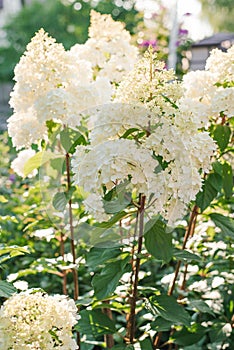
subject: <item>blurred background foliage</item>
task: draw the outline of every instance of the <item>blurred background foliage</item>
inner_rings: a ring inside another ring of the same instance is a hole
[[[200,1],[202,5],[202,9],[203,17],[207,19],[211,25],[215,32],[221,31],[226,32],[234,32],[234,4],[233,0],[198,0]]]
[[[134,7],[134,1],[123,1],[121,5],[117,0],[101,0],[97,2],[86,0],[77,1],[59,0],[49,0],[43,1],[35,0],[29,5],[25,5],[18,13],[13,16],[9,17],[4,29],[6,33],[6,45],[0,48],[0,80],[5,81],[10,81],[13,77],[13,69],[16,64],[25,50],[27,44],[39,29],[43,28],[53,37],[59,42],[63,43],[64,47],[68,49],[73,45],[77,43],[84,43],[88,37],[88,29],[90,22],[90,12],[92,8],[101,13],[111,14],[114,19],[125,22],[127,30],[134,34],[139,23],[143,21],[143,13],[138,12]]]

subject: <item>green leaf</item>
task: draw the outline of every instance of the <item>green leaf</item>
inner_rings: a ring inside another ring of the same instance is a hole
[[[64,192],[59,192],[54,195],[52,203],[55,209],[59,211],[64,211],[68,202],[68,200]]]
[[[151,221],[146,224],[145,231],[145,245],[148,252],[156,258],[156,259],[165,261],[167,263],[170,261],[173,255],[172,234],[170,233],[166,233],[166,226],[161,220],[157,220],[153,225]]]
[[[0,195],[0,203],[6,203],[9,201],[2,195]]]
[[[231,130],[229,126],[223,125],[217,125],[214,130],[213,133],[213,137],[214,139],[217,143],[219,147],[221,152],[224,151],[227,146],[228,145],[231,133]]]
[[[162,332],[170,330],[173,324],[173,322],[167,320],[159,316],[159,317],[155,318],[157,319],[151,323],[151,327],[152,329],[157,331],[158,332]]]
[[[223,165],[223,187],[226,199],[230,199],[232,197],[233,191],[233,174],[231,165],[227,162],[226,161]]]
[[[97,223],[95,226],[102,228],[109,228],[111,227],[119,221],[124,218],[130,215],[129,213],[125,211],[120,211],[122,212],[119,212],[112,217],[109,221],[100,223]]]
[[[133,345],[129,345],[121,344],[122,345],[117,345],[111,348],[113,350],[134,350],[134,346]]]
[[[223,330],[223,328],[225,325],[225,323],[223,322],[212,323],[212,328],[210,332],[209,331],[209,336],[212,343],[219,342],[221,342],[226,339],[227,336],[226,335]]]
[[[209,215],[211,219],[215,224],[217,226],[221,229],[221,232],[225,235],[229,236],[234,237],[234,221],[231,217],[225,216],[221,214],[217,213],[213,213]]]
[[[151,341],[150,338],[147,338],[142,341],[140,341],[140,344],[141,350],[153,350],[153,346]]]
[[[0,281],[0,297],[8,298],[9,297],[13,294],[17,292],[16,288],[11,284],[6,281]]]
[[[201,261],[201,257],[200,257],[197,255],[186,250],[183,250],[175,248],[173,251],[173,256],[177,258],[178,260],[193,261]]]
[[[204,301],[200,300],[192,300],[194,301],[190,301],[189,307],[190,306],[193,308],[197,309],[199,312],[211,314],[211,315],[215,316],[212,310],[211,309]]]
[[[181,331],[177,332],[174,333],[173,337],[177,345],[186,346],[192,345],[200,341],[201,339],[205,334],[207,330],[206,329],[206,328],[196,323],[194,323],[189,329],[183,328]]]
[[[103,202],[103,206],[105,210],[105,212],[109,214],[113,214],[118,213],[125,209],[131,202],[131,198],[130,196],[130,200],[128,197],[122,197],[118,196],[120,197],[114,199],[114,200],[109,201],[105,201]],[[129,195],[131,196],[131,194]]]
[[[94,247],[90,249],[90,250],[87,254],[86,262],[89,267],[95,267],[104,263],[108,260],[113,259],[117,257],[122,253],[120,249],[116,248],[113,249],[109,248],[98,248]]]
[[[101,273],[96,273],[94,276],[92,280],[92,284],[94,288],[94,293],[97,299],[104,299],[110,296],[115,290],[118,284],[121,277],[125,272],[129,272],[131,268],[131,267],[129,263],[130,257],[128,256],[122,260],[120,260],[110,263],[102,269]]]
[[[172,322],[177,325],[180,324],[188,326],[190,326],[190,317],[188,313],[182,306],[178,304],[176,299],[174,297],[166,295],[161,295],[157,296],[153,296],[149,298],[150,302],[153,307],[155,314],[156,314],[167,320]]]
[[[81,317],[78,323],[75,327],[76,331],[77,330],[83,334],[91,334],[95,337],[106,334],[112,334],[116,332],[115,324],[113,320],[112,320],[100,310],[93,310],[89,311],[87,310],[83,310],[79,313]]]
[[[60,140],[62,145],[66,152],[70,153],[74,153],[76,146],[80,144],[84,143],[84,136],[78,131],[73,129],[67,128],[66,128],[60,132]]]
[[[61,157],[61,153],[60,155],[52,153],[51,151],[41,151],[37,153],[26,162],[24,166],[24,175],[26,176],[32,172],[33,170],[38,168],[42,165],[49,161],[49,160]]]
[[[121,137],[121,138],[125,138],[125,140],[128,136],[137,131],[139,131],[139,129],[137,128],[131,128],[127,130]]]
[[[215,198],[222,187],[222,177],[217,173],[211,173],[204,182],[202,189],[197,195],[196,199],[196,203],[201,210],[202,211],[204,211],[210,204],[214,198]]]
[[[2,255],[9,254],[11,258],[17,256],[27,254],[31,253],[28,247],[21,247],[14,245],[16,246],[9,246],[1,245],[0,243],[0,256]]]

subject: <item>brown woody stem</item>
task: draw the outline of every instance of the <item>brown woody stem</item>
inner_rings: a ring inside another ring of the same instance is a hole
[[[140,255],[142,248],[143,239],[144,223],[144,218],[145,202],[146,198],[144,195],[140,195],[140,205],[138,210],[139,216],[139,228],[138,243],[137,254],[135,260],[135,264],[133,264],[134,274],[133,273],[134,278],[130,297],[129,296],[130,306],[130,313],[127,322],[127,336],[126,336],[128,343],[133,344],[135,340],[135,325],[136,311],[137,291],[139,274],[140,264]]]
[[[115,345],[114,343],[114,339],[112,334],[106,334],[104,337],[107,348],[110,349]],[[107,315],[109,319],[113,320],[111,319],[113,319],[112,313],[112,310],[109,308],[104,308],[103,311],[103,313]],[[105,301],[105,303],[109,304],[109,301]]]
[[[63,259],[63,263],[64,261],[65,250],[64,245],[64,235],[61,231],[60,238],[60,253]],[[65,269],[63,272],[63,294],[66,295],[67,295],[67,272]]]
[[[69,221],[71,246],[71,250],[74,266],[76,263],[76,255],[75,248],[74,231],[73,220],[72,205],[72,201],[70,198],[68,204],[69,217]],[[78,299],[79,295],[79,291],[78,272],[75,266],[72,270],[73,275],[74,293],[73,293],[75,302]],[[67,186],[68,192],[71,188],[71,184],[70,165],[70,157],[69,153],[66,153],[66,164],[67,182]],[[80,335],[78,331],[77,333],[77,341],[78,347],[80,350]]]

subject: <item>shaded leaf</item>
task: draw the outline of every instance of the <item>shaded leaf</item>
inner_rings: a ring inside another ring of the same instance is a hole
[[[151,341],[150,338],[147,338],[142,341],[140,341],[140,344],[141,350],[153,350],[153,346]]]
[[[151,327],[152,329],[157,331],[158,332],[162,332],[170,330],[172,325],[173,325],[173,322],[167,320],[159,316],[160,317],[157,317],[155,321],[151,322]]]
[[[6,281],[0,281],[0,297],[8,298],[9,297],[13,294],[17,292],[16,288],[11,284]]]
[[[107,261],[107,260],[115,258],[121,254],[122,253],[120,249],[116,248],[113,249],[109,248],[98,248],[94,247],[90,249],[91,250],[87,253],[87,257],[86,260],[88,266],[93,267],[100,265]]]
[[[68,198],[67,200],[66,196],[64,192],[59,192],[54,195],[52,203],[55,209],[59,211],[64,211],[68,202]]]
[[[165,261],[166,263],[170,261],[172,257],[173,254],[172,235],[171,233],[166,233],[166,226],[161,220],[157,220],[152,226],[152,222],[148,222],[146,225],[145,230],[145,244],[147,251],[157,259]]]
[[[116,332],[115,324],[113,320],[112,320],[100,310],[83,310],[79,313],[81,317],[78,323],[75,327],[75,329],[84,334],[91,334],[95,337],[106,334],[112,334]]]
[[[193,261],[201,261],[201,257],[200,257],[197,255],[186,250],[179,249],[175,248],[173,251],[173,256],[177,258],[178,260]]]
[[[175,343],[182,346],[187,346],[195,344],[204,336],[207,331],[208,330],[204,327],[196,323],[195,323],[188,329],[184,328],[180,331],[179,332],[175,332],[173,336]]]
[[[125,259],[117,261],[110,263],[102,269],[101,273],[96,273],[92,280],[92,284],[94,288],[94,293],[97,299],[104,299],[110,296],[115,290],[118,284],[121,277],[125,272],[129,272],[131,268],[130,264],[129,263],[130,258],[128,255]]]
[[[217,143],[221,151],[225,150],[225,149],[227,146],[228,145],[231,133],[231,130],[229,126],[225,125],[217,125],[214,130],[213,133],[213,137],[214,139]]]
[[[178,304],[176,299],[174,297],[166,295],[161,295],[157,296],[154,296],[150,297],[150,302],[154,309],[155,313],[156,314],[167,320],[172,322],[177,325],[180,324],[188,326],[190,325],[190,317],[188,313],[182,306]]]
[[[217,226],[221,229],[221,232],[225,235],[234,237],[234,220],[230,217],[228,217],[218,213],[214,213],[210,214],[210,216],[211,219],[215,224]]]
[[[190,306],[193,308],[197,309],[199,312],[206,313],[210,314],[214,316],[214,314],[212,310],[204,301],[200,300],[192,300],[194,301],[190,301],[189,307]]]
[[[225,162],[223,165],[223,187],[225,195],[225,198],[228,199],[232,197],[233,191],[233,174],[231,165],[229,163]]]
[[[204,211],[210,204],[214,198],[215,198],[222,187],[222,177],[217,173],[211,173],[204,182],[202,189],[197,195],[196,198],[196,203],[201,210],[202,211]]]

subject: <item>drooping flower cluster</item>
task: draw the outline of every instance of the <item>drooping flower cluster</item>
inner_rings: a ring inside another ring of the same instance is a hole
[[[148,197],[155,192],[156,184],[163,180],[153,172],[159,164],[157,160],[153,159],[149,151],[143,147],[138,147],[135,143],[130,140],[124,139],[117,139],[115,140],[107,140],[93,147],[78,147],[72,162],[73,169],[75,170],[74,183],[83,187],[85,191],[90,192],[84,203],[88,211],[101,221],[107,220],[109,216],[105,213],[101,199],[103,194],[102,191],[102,186],[105,185],[108,191],[115,187],[118,184],[122,183],[130,178],[132,184],[138,193],[144,193]],[[132,202],[130,197],[129,202]],[[159,195],[157,192],[155,196]]]
[[[110,15],[103,15],[93,10],[91,12],[91,24],[89,30],[89,38],[86,43],[81,45],[79,44],[74,45],[71,49],[72,54],[79,59],[88,61],[92,65],[94,77],[106,77],[109,81],[117,83],[120,82],[124,74],[133,68],[134,65],[137,60],[138,52],[137,48],[131,44],[131,37],[128,31],[124,29],[124,24],[118,21],[114,21]]]
[[[211,119],[216,120],[220,117],[225,117],[229,118],[234,116],[234,45],[225,52],[218,49],[212,50],[210,55],[207,60],[205,70],[203,71],[198,71],[190,72],[183,77],[183,87],[184,93],[183,97],[180,101],[180,107],[187,113],[191,120],[195,120],[198,125],[203,126],[207,124]]]
[[[12,161],[11,166],[15,173],[22,177],[24,177],[24,166],[27,161],[32,157],[34,156],[36,152],[32,149],[27,149],[20,151],[15,159]],[[29,178],[34,176],[37,174],[37,170],[35,168],[28,176]]]
[[[208,133],[199,131],[196,122],[191,122],[186,113],[177,107],[177,102],[181,97],[181,85],[177,82],[173,71],[165,70],[163,64],[157,60],[150,49],[130,73],[122,81],[117,91],[117,97],[114,102],[94,110],[91,114],[89,122],[90,132],[90,144],[85,150],[77,150],[72,163],[75,183],[84,187],[86,191],[91,193],[85,201],[86,207],[99,221],[107,217],[104,210],[102,186],[108,187],[109,183],[115,184],[129,176],[138,193],[144,193],[151,202],[148,206],[151,213],[161,213],[171,224],[184,214],[188,203],[195,198],[202,185],[201,172],[208,172],[210,168],[210,158],[216,148]],[[147,173],[151,169],[150,176],[144,176],[144,189],[142,185],[142,178],[138,172],[132,177],[132,168],[134,163],[135,169],[142,169],[142,174]],[[154,159],[161,160],[160,167]],[[141,154],[140,160],[134,153]]]
[[[72,337],[72,328],[77,322],[77,309],[73,300],[69,299],[65,296],[58,295],[50,296],[41,292],[31,292],[30,290],[23,292],[14,295],[4,302],[0,310],[0,331],[1,335],[0,342],[0,350],[34,350],[38,349],[43,350],[55,349],[68,350],[74,350],[78,349],[76,342]]]

